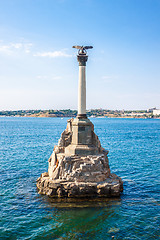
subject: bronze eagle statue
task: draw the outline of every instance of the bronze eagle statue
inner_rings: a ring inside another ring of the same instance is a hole
[[[81,54],[86,54],[86,49],[91,49],[94,47],[92,46],[77,46],[79,45],[71,47],[74,48],[79,49],[78,53]]]

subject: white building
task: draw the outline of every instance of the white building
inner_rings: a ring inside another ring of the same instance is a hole
[[[153,110],[156,110],[156,107],[148,109],[147,108],[147,112],[153,112]]]
[[[154,110],[153,111],[153,115],[160,115],[160,109],[156,109]]]

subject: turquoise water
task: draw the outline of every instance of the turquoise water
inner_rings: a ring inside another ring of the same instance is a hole
[[[90,202],[86,200],[85,202],[60,202],[52,201],[45,196],[38,195],[36,188],[36,180],[42,172],[47,171],[48,165],[48,159],[63,130],[65,129],[67,119],[53,118],[0,118],[0,182],[1,186],[0,191],[0,208],[1,212],[0,233],[0,239],[72,239],[114,239],[134,239],[159,239],[160,213],[160,201],[159,197],[160,189],[160,183],[159,179],[160,173],[160,120],[152,119],[111,119],[107,118],[95,119],[91,119],[95,126],[95,131],[101,140],[102,146],[109,150],[109,159],[111,171],[122,177],[124,184],[124,191],[120,198],[105,200],[97,202]]]

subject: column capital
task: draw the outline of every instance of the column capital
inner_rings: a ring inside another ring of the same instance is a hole
[[[79,61],[79,66],[86,66],[86,63],[88,59],[88,56],[85,54],[78,54],[77,57],[78,63]]]

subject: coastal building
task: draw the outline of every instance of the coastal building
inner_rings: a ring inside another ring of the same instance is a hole
[[[153,113],[154,110],[156,110],[156,107],[148,109],[147,110],[148,113]]]
[[[154,109],[153,112],[154,117],[155,116],[160,115],[160,109]]]

